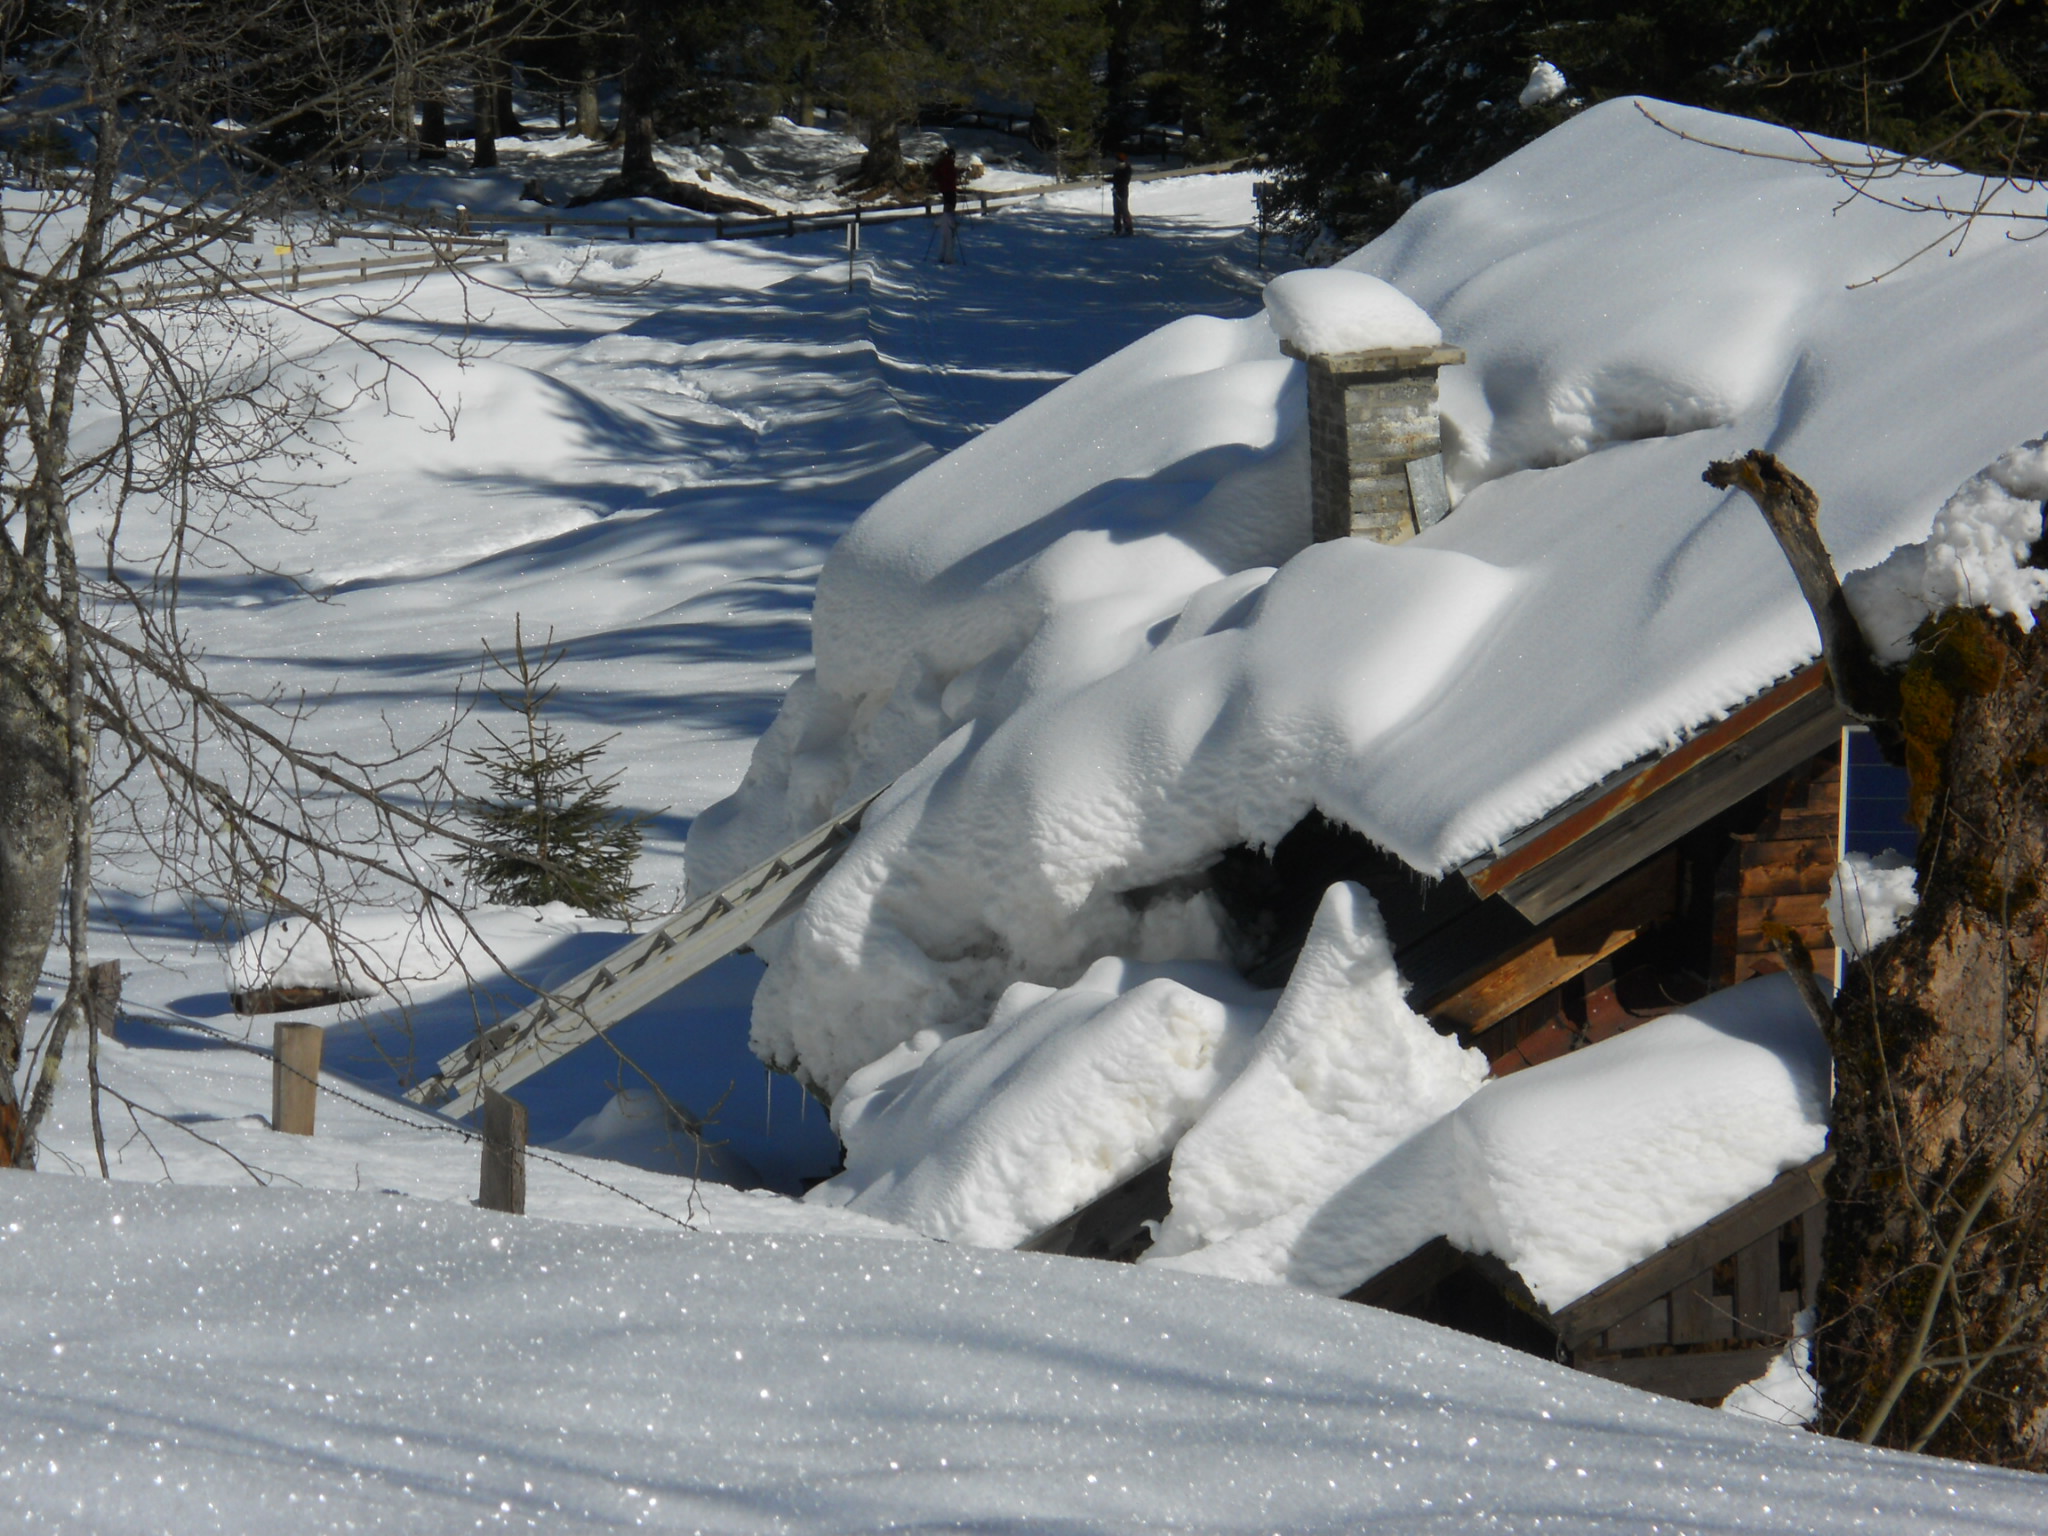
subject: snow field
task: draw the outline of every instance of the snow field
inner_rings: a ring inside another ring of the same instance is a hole
[[[0,1501],[26,1529],[73,1533],[612,1528],[775,1534],[923,1529],[1236,1532],[1659,1531],[1982,1533],[2038,1530],[2039,1480],[1853,1447],[1642,1395],[1417,1323],[1312,1296],[1078,1261],[871,1240],[611,1231],[369,1194],[98,1186],[0,1173],[0,1254],[18,1280],[3,1323],[9,1428],[0,1451]]]

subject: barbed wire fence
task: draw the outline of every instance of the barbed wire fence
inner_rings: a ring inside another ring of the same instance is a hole
[[[446,1135],[482,1147],[482,1133],[421,1111],[387,1108],[280,1059],[274,1050],[201,1021],[123,1003],[120,1015],[155,1025],[205,1035],[224,1046],[270,1062],[274,1071],[282,1071],[312,1085],[318,1092],[365,1113],[408,1130]],[[691,1174],[685,1212],[681,1216],[545,1151],[528,1146],[526,1157],[558,1170],[687,1231],[697,1231],[699,1176]],[[150,1115],[198,1140],[235,1163],[261,1185],[290,1175],[259,1167],[197,1131],[187,1123],[133,1099],[103,1083],[100,1089],[128,1109],[132,1119],[139,1114]],[[43,979],[61,987],[66,979],[45,969]]]

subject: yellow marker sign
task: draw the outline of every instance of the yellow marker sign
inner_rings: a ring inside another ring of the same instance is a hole
[[[274,253],[281,257],[291,255],[293,248],[290,244],[278,244],[274,246]]]

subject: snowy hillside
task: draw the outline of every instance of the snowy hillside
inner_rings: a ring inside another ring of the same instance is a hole
[[[852,849],[795,920],[760,945],[771,964],[753,1006],[754,1049],[833,1095],[850,1171],[824,1194],[949,1237],[1003,1185],[1020,1211],[1048,1187],[1091,1199],[1227,1112],[1241,1161],[1299,1122],[1282,1096],[1250,1119],[1227,1085],[1248,1056],[1227,1016],[1240,1002],[1195,975],[1226,952],[1202,872],[1233,845],[1270,846],[1314,808],[1433,875],[1481,854],[1607,773],[1673,744],[1817,655],[1815,626],[1765,525],[1747,501],[1700,484],[1707,462],[1767,446],[1820,489],[1823,533],[1845,571],[1873,566],[1942,522],[1936,545],[1855,586],[1872,602],[1913,604],[1957,585],[2023,612],[2039,584],[2023,565],[2048,484],[2038,452],[2007,453],[2042,432],[2048,384],[2037,249],[1981,235],[1949,254],[1892,269],[1931,238],[1927,220],[1843,196],[1788,132],[1659,105],[1619,100],[1591,110],[1466,185],[1430,197],[1347,265],[1405,292],[1471,361],[1443,375],[1451,516],[1405,545],[1308,542],[1303,369],[1279,348],[1288,303],[1244,320],[1186,318],[1110,358],[890,492],[840,542],[819,578],[813,672],[794,686],[737,795],[702,816],[691,838],[691,877],[705,887],[892,779]],[[1472,1091],[1452,1065],[1422,1066],[1428,1028],[1373,971],[1389,965],[1371,913],[1317,930],[1368,1022],[1346,1036],[1413,1091],[1387,1106],[1337,1093],[1327,1113],[1339,1157],[1285,1215],[1299,1234],[1337,1189]],[[1732,1158],[1744,1170],[1614,1244],[1593,1268],[1556,1270],[1559,1299],[1620,1269],[1817,1150],[1826,1112],[1790,998],[1752,988],[1710,1027],[1728,1082],[1750,1081],[1737,1044],[1777,1017],[1756,1146]],[[1605,1061],[1665,1047],[1686,1053],[1661,1029],[1589,1053]],[[1301,1278],[1316,1267],[1298,1252],[1226,1271]],[[1393,346],[1423,335],[1397,304],[1373,309]],[[1499,1253],[1515,1213],[1458,1226]],[[1328,1084],[1333,1057],[1306,1047],[1293,1081]],[[1373,1272],[1362,1257],[1309,1283],[1341,1291]],[[1076,1097],[1092,1049],[1111,1089]],[[1202,1193],[1177,1159],[1174,1205]],[[1144,1012],[1192,1023],[1130,1033]],[[1324,1007],[1280,999],[1274,1020]]]
[[[820,561],[865,505],[909,474],[1124,343],[1186,312],[1250,313],[1259,302],[1248,177],[1172,181],[1140,192],[1145,239],[1112,243],[1096,191],[1069,192],[970,222],[961,268],[934,265],[922,221],[868,231],[851,293],[838,236],[689,245],[514,235],[510,261],[467,284],[449,276],[325,290],[303,321],[281,313],[269,331],[287,378],[323,374],[339,409],[325,460],[296,468],[304,527],[249,521],[235,530],[241,556],[185,582],[185,614],[221,690],[319,701],[299,738],[318,745],[426,736],[476,687],[484,645],[508,645],[515,618],[567,649],[553,718],[579,744],[617,733],[602,766],[621,771],[620,802],[651,817],[639,876],[656,908],[679,899],[684,838],[697,811],[730,788],[810,648],[809,611]],[[839,1156],[818,1107],[747,1053],[744,1024],[760,962],[740,955],[615,1033],[616,1051],[585,1052],[527,1088],[536,1141],[569,1137],[647,1071],[687,1110],[711,1117],[728,1176],[792,1192]],[[368,890],[349,923],[397,995],[307,1015],[329,1023],[328,1064],[387,1090],[474,1034],[477,1003],[510,1012],[526,994],[494,976],[501,963],[542,984],[570,976],[622,942],[622,924],[527,910],[480,914],[482,944],[423,928]],[[268,1040],[269,1021],[231,1013],[223,914],[190,910],[157,842],[107,836],[96,958],[121,961],[131,1010]],[[400,368],[382,395],[354,398],[353,379],[383,379],[382,364],[334,344],[322,321],[376,304],[393,305],[369,330]],[[665,1131],[601,1144],[672,1170],[697,1168],[697,1148]],[[159,1105],[145,1074],[162,1054],[115,1049],[112,1081]],[[92,1165],[81,1110],[67,1099],[53,1147],[76,1166]],[[292,952],[293,918],[261,941],[268,964]],[[425,175],[406,194],[479,195]],[[138,1149],[133,1175],[154,1177],[154,1163]]]

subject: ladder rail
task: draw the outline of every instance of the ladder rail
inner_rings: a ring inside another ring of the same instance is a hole
[[[802,904],[850,843],[868,809],[884,790],[880,789],[723,886],[681,909],[635,940],[439,1060],[434,1073],[405,1091],[410,1102],[459,1118],[475,1110],[487,1088],[503,1092],[612,1027],[734,951]]]

